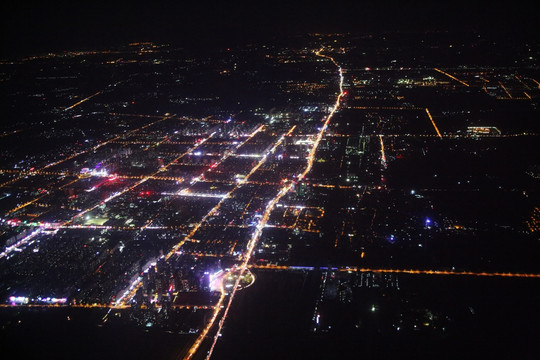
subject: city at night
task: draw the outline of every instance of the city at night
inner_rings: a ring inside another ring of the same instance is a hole
[[[0,51],[0,354],[20,359],[146,359],[183,360],[330,359],[537,359],[540,324],[540,45],[537,16],[531,4],[412,1],[278,2],[158,2],[74,3],[56,0],[49,2],[24,1],[3,6]]]

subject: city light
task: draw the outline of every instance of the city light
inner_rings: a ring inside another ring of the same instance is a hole
[[[72,342],[87,326],[116,330],[117,341],[105,351],[130,357],[144,354],[188,360],[234,357],[239,338],[253,343],[241,349],[249,359],[261,357],[260,326],[281,345],[266,355],[312,357],[313,352],[355,359],[365,346],[361,339],[388,340],[398,345],[370,349],[375,357],[395,358],[410,335],[418,334],[452,350],[448,356],[458,357],[459,350],[445,345],[463,331],[475,343],[493,345],[479,338],[493,327],[486,319],[496,317],[511,354],[517,339],[528,339],[535,308],[530,292],[540,278],[536,258],[540,220],[535,186],[540,170],[534,149],[540,132],[536,119],[540,84],[532,78],[538,57],[531,39],[454,35],[448,32],[324,33],[314,32],[270,41],[255,38],[247,45],[240,39],[224,46],[196,38],[184,43],[134,42],[98,50],[46,52],[21,58],[15,53],[0,61],[0,75],[9,119],[1,130],[0,207],[0,319],[10,354],[15,344],[11,336],[28,335],[35,321],[44,316],[53,333]],[[151,341],[134,347],[123,339],[133,333],[164,335],[159,352]],[[290,330],[302,325],[307,338],[320,340],[321,346],[310,350]],[[53,357],[68,349],[49,338],[39,350]],[[102,359],[104,350],[97,346],[87,355]],[[23,358],[34,347],[16,349]],[[499,308],[488,301],[498,295]]]
[[[287,181],[274,198],[268,203],[262,216],[259,220],[248,244],[243,261],[239,267],[240,273],[230,294],[228,302],[218,326],[216,334],[206,358],[208,360],[211,356],[216,343],[221,334],[222,328],[239,285],[240,278],[248,268],[248,263],[251,259],[254,249],[260,238],[272,211],[281,198],[293,188],[294,184],[292,181]],[[344,79],[341,67],[337,63],[332,57],[321,54],[322,49],[315,52],[316,55],[331,60],[338,68],[340,81],[339,86],[340,91],[338,95],[334,106],[325,120],[324,124],[320,129],[315,141],[309,153],[305,170],[297,177],[298,181],[302,180],[311,169],[317,148],[332,117],[339,107],[341,98],[343,95],[343,83]],[[203,338],[200,336],[190,350],[189,354],[183,359],[189,360],[197,350]],[[279,141],[268,153],[273,153],[275,149],[283,140],[285,136],[289,136],[296,127],[292,127],[288,133],[281,137]],[[251,175],[254,171],[253,169],[249,174]],[[266,159],[266,153],[263,159]]]

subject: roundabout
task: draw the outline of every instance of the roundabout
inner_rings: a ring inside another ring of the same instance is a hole
[[[242,290],[252,285],[255,281],[255,276],[249,269],[245,268],[243,272],[241,268],[232,269],[232,270],[224,276],[223,281],[223,286],[226,291],[235,287],[235,285],[238,281],[237,290]]]

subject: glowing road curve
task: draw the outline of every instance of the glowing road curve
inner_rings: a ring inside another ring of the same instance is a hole
[[[301,181],[312,168],[315,157],[316,151],[333,116],[340,106],[341,99],[344,95],[343,86],[344,79],[342,69],[336,61],[331,57],[321,53],[323,48],[315,52],[315,55],[329,60],[338,68],[339,78],[339,92],[333,107],[330,112],[326,117],[323,124],[319,130],[307,157],[307,163],[305,169],[297,175],[296,179],[287,179],[277,194],[268,203],[262,216],[257,224],[249,242],[242,262],[238,267],[240,273],[235,284],[230,292],[228,301],[218,325],[216,333],[206,357],[207,360],[211,357],[214,348],[219,337],[224,323],[237,290],[238,290],[241,277],[248,268],[248,263],[250,260],[255,247],[269,218],[272,211],[281,198],[289,192],[297,181]],[[196,354],[201,344],[214,324],[219,314],[221,305],[224,299],[223,289],[219,302],[219,306],[216,307],[210,320],[201,333],[184,358],[184,360],[189,360]]]

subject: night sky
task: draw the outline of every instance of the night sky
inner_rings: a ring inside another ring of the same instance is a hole
[[[302,32],[341,32],[345,31],[365,33],[378,32],[453,31],[490,31],[512,33],[535,37],[538,29],[533,2],[522,4],[514,2],[508,3],[457,1],[326,1],[243,1],[108,1],[78,2],[54,0],[50,1],[15,1],[2,5],[2,15],[1,57],[66,49],[99,48],[131,41],[149,41],[178,43],[187,46],[205,46],[210,43],[240,43],[246,41]]]

